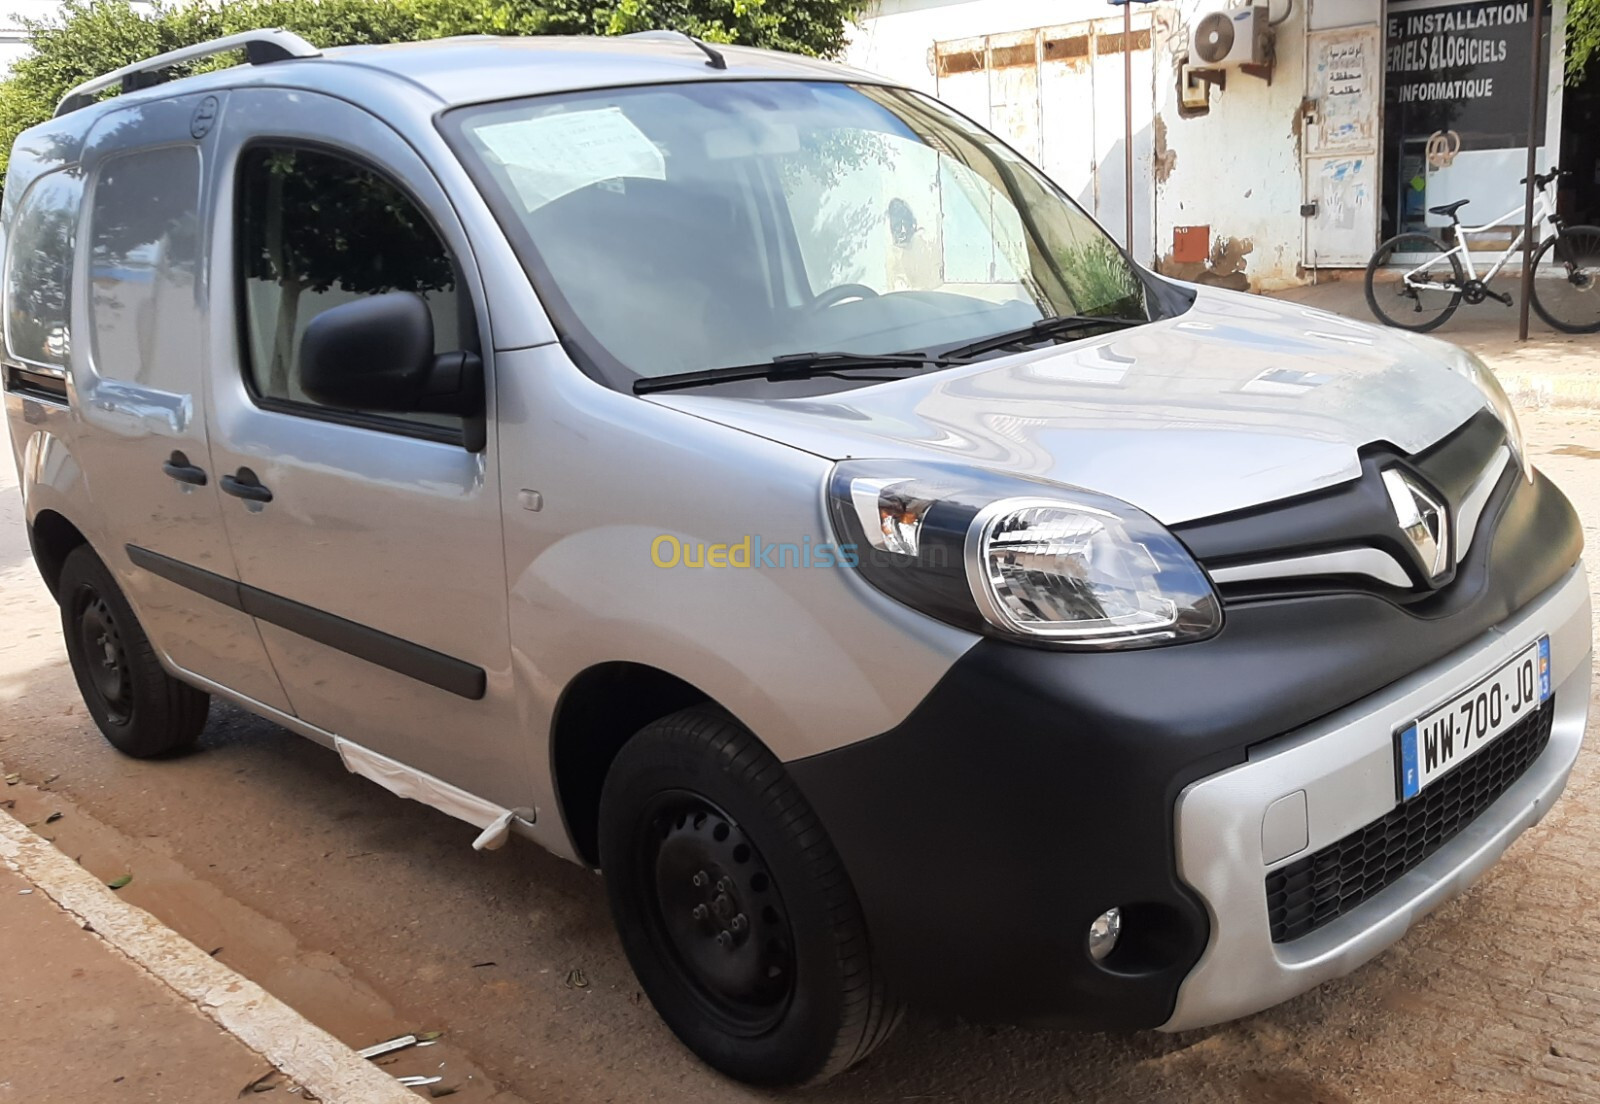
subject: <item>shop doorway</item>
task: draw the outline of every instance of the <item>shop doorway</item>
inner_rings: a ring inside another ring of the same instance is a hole
[[[1578,84],[1566,86],[1563,102],[1560,168],[1573,174],[1560,182],[1558,205],[1560,213],[1569,225],[1600,225],[1600,56],[1591,59]]]
[[[1427,208],[1465,199],[1472,205],[1461,216],[1468,223],[1486,223],[1522,205],[1529,132],[1529,98],[1535,72],[1539,73],[1538,112],[1532,139],[1541,146],[1537,163],[1548,168],[1549,48],[1550,7],[1547,0],[1388,0],[1385,24],[1386,81],[1383,132],[1383,174],[1380,237],[1406,232],[1445,233],[1451,219],[1429,212]],[[1532,2],[1544,2],[1544,36],[1537,57],[1530,40]],[[1489,233],[1474,247],[1503,248],[1505,243]]]

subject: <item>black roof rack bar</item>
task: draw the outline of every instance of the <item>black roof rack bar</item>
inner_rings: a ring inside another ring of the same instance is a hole
[[[262,29],[235,34],[161,54],[115,70],[77,85],[62,98],[54,113],[58,117],[97,102],[100,93],[119,83],[122,91],[127,92],[161,83],[163,70],[178,64],[243,49],[249,64],[256,65],[285,60],[321,56],[321,51],[298,35],[282,29]]]
[[[643,40],[668,41],[688,41],[698,48],[708,59],[706,64],[713,69],[726,70],[727,62],[722,53],[704,41],[685,32],[670,30],[653,30],[633,33],[621,37]]]

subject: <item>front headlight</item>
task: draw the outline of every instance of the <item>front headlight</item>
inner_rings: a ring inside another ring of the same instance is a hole
[[[1462,374],[1472,381],[1484,397],[1486,406],[1493,412],[1504,428],[1515,462],[1520,466],[1524,476],[1531,483],[1533,478],[1533,467],[1525,451],[1523,436],[1516,413],[1506,393],[1491,369],[1474,354],[1461,350]]]
[[[1128,648],[1202,639],[1219,631],[1222,610],[1207,577],[1176,537],[1137,508],[1108,496],[953,465],[888,461],[847,461],[836,465],[829,486],[830,513],[841,544],[856,547],[855,566],[872,585],[905,604],[959,627],[1040,645],[1085,650]]]

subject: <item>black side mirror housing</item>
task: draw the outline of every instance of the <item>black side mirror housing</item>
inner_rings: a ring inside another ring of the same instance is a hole
[[[484,380],[481,360],[474,352],[458,351],[435,355],[432,315],[422,297],[410,292],[389,292],[352,301],[322,312],[308,324],[301,341],[299,363],[300,387],[312,401],[335,408],[368,412],[425,412],[455,414],[465,417],[464,443],[474,452],[483,447]]]

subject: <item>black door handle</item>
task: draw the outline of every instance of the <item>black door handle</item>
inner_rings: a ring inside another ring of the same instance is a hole
[[[196,486],[204,486],[207,482],[207,476],[204,470],[190,463],[183,451],[173,451],[169,459],[163,463],[162,470],[169,477],[179,482]]]
[[[272,492],[261,484],[255,473],[247,467],[240,467],[236,473],[222,476],[220,482],[221,489],[227,494],[251,501],[266,503],[273,500]]]

